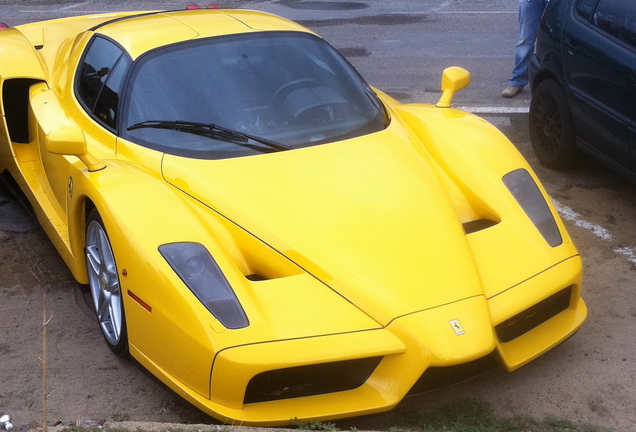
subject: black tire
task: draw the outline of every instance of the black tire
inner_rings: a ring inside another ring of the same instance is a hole
[[[530,106],[529,121],[529,130],[531,142],[535,153],[540,162],[546,167],[554,169],[562,169],[571,166],[576,159],[577,153],[575,146],[576,137],[570,107],[561,87],[557,81],[550,79],[540,83],[533,92]]]
[[[109,347],[115,354],[121,357],[128,357],[128,346],[127,329],[122,294],[122,290],[112,248],[101,218],[97,210],[93,209],[88,215],[86,227],[85,253],[89,282],[89,288],[93,306],[101,332]]]

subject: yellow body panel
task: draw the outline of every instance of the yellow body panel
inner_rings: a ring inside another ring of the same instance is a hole
[[[385,131],[340,144],[318,146],[270,155],[212,161],[166,157],[163,170],[166,180],[218,211],[241,226],[250,227],[252,233],[311,272],[385,326],[395,317],[480,294],[479,280],[467,248],[463,231],[451,207],[446,204],[445,192],[437,183],[436,175],[409,145],[403,145],[405,136],[396,136],[392,126]],[[254,182],[254,178],[267,178],[268,182]],[[215,208],[215,203],[223,203],[223,210]],[[328,176],[324,176],[324,167],[329,167]],[[295,184],[289,184],[288,178],[296,179]],[[426,262],[435,262],[436,266],[427,266]],[[277,237],[276,233],[284,233],[284,238]],[[401,176],[391,175],[400,170]],[[244,176],[245,170],[253,175]],[[437,289],[449,286],[454,289]]]
[[[10,28],[0,32],[0,55],[3,58],[11,58],[11,61],[5,61],[0,68],[0,77],[14,76],[18,76],[22,78],[30,78],[43,79],[44,75],[41,65],[37,57],[33,55],[34,49],[25,36],[20,31]],[[5,115],[3,106],[1,112]]]
[[[87,213],[98,210],[112,246],[121,285],[131,355],[173,390],[210,415],[229,422],[280,425],[292,420],[325,420],[390,410],[432,367],[446,367],[491,357],[511,372],[573,335],[585,319],[586,308],[581,295],[581,260],[558,215],[527,162],[497,129],[475,116],[449,107],[453,93],[469,83],[468,72],[454,68],[442,75],[446,93],[438,107],[431,105],[403,105],[377,90],[390,120],[383,130],[357,137],[294,150],[218,160],[193,159],[164,153],[123,139],[90,115],[76,97],[75,76],[85,50],[95,33],[111,38],[134,60],[157,47],[194,39],[263,31],[311,31],[278,17],[251,11],[204,10],[111,14],[48,21],[0,31],[0,55],[21,60],[0,63],[0,84],[29,101],[22,124],[5,111],[18,105],[2,100],[0,132],[0,172],[14,179],[33,206],[37,218],[80,284],[88,281],[84,252]],[[250,325],[232,331],[215,318],[187,287],[159,251],[159,246],[183,242],[199,243],[210,253],[244,309]],[[505,174],[524,168],[537,183],[564,241],[551,248],[501,180]],[[320,378],[311,374],[348,364],[373,366],[358,384],[305,394]],[[281,376],[294,382],[266,390],[266,401],[251,401],[254,383]],[[533,321],[537,303],[549,311],[539,321]]]

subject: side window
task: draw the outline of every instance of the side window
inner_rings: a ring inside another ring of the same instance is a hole
[[[130,59],[123,55],[112,70],[109,77],[102,88],[96,103],[94,110],[95,115],[110,127],[115,128],[116,126],[119,97],[121,93],[127,71],[131,63]]]
[[[82,101],[88,112],[92,114],[100,121],[108,126],[114,128],[116,124],[119,96],[127,70],[130,64],[130,60],[117,45],[107,40],[98,37],[93,40],[82,62],[78,76],[77,87],[78,98]]]
[[[593,13],[598,0],[579,0],[576,5],[576,11],[585,21],[589,21]]]
[[[609,34],[622,41],[636,48],[636,3],[632,1],[618,0],[600,0],[591,20],[592,24]]]

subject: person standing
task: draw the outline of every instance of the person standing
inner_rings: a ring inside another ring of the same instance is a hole
[[[519,36],[515,50],[515,65],[510,79],[508,79],[508,86],[502,92],[503,97],[510,98],[519,94],[528,83],[528,68],[530,60],[533,54],[539,25],[541,17],[545,8],[549,0],[518,0],[519,6]]]

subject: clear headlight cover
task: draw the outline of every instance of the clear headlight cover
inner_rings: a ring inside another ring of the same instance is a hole
[[[204,246],[197,243],[185,242],[181,243],[166,244],[159,247],[159,251],[173,269],[186,285],[202,303],[223,326],[229,329],[237,329],[247,327],[249,323],[247,317],[232,288],[213,258]]]
[[[551,247],[555,247],[562,244],[563,240],[560,232],[552,213],[536,183],[526,169],[519,169],[506,174],[503,178],[503,182],[510,192],[544,238]]]

